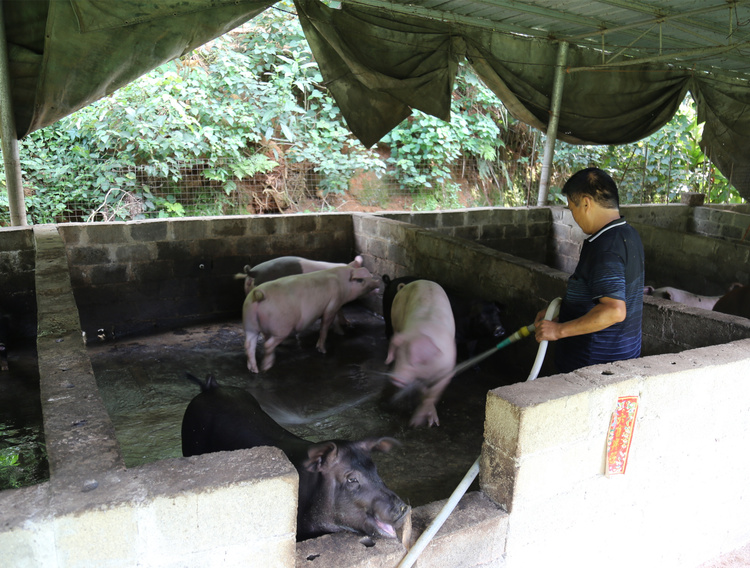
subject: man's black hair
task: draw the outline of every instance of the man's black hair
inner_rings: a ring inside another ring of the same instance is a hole
[[[594,167],[581,170],[572,175],[567,181],[562,189],[562,194],[573,200],[574,204],[578,204],[583,196],[588,195],[601,206],[608,209],[619,209],[619,200],[618,189],[614,181],[606,171]]]

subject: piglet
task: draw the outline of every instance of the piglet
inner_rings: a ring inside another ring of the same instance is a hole
[[[385,364],[394,363],[391,375],[391,382],[401,389],[416,387],[422,391],[422,401],[414,413],[410,422],[412,426],[429,425],[440,425],[435,405],[454,375],[456,360],[455,324],[449,300],[443,288],[435,282],[424,280],[416,280],[401,287],[395,295],[391,310],[391,317],[394,333],[390,341]]]
[[[316,347],[322,353],[326,353],[325,344],[328,331],[341,307],[345,304],[371,292],[377,291],[379,281],[355,260],[348,265],[302,274],[288,276],[264,283],[254,288],[246,298],[243,307],[243,323],[245,334],[245,349],[248,359],[248,369],[254,373],[259,372],[255,354],[259,336],[263,334],[265,351],[261,368],[264,372],[271,368],[275,360],[274,350],[289,335],[303,331],[312,325],[317,319],[322,318],[319,337]]]

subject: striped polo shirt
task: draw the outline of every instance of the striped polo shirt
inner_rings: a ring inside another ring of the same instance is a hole
[[[566,293],[561,304],[559,318],[561,323],[575,319],[589,312],[597,303],[599,298],[606,297],[625,301],[627,312],[625,320],[595,333],[559,339],[555,352],[555,362],[559,372],[569,372],[579,368],[595,364],[635,358],[641,354],[644,272],[644,256],[642,243],[637,231],[621,217],[607,225],[584,241],[577,267],[569,279]]]

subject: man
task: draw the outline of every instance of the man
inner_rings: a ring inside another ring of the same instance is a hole
[[[555,353],[555,363],[559,372],[569,372],[588,365],[635,358],[640,355],[644,275],[644,257],[642,244],[638,233],[620,215],[617,185],[605,171],[595,168],[589,168],[575,173],[564,185],[562,192],[566,197],[574,220],[589,237],[584,241],[576,271],[570,276],[557,321],[544,321],[544,310],[537,315],[535,336],[538,341],[558,341]]]

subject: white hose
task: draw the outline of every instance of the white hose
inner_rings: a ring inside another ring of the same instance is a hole
[[[540,342],[537,354],[530,373],[527,379],[529,381],[536,379],[541,369],[549,342],[545,340]],[[545,313],[544,320],[553,320],[559,313],[559,306],[561,302],[561,298],[557,296],[549,305]]]
[[[442,526],[447,518],[463,496],[479,472],[479,459],[478,457],[436,517],[428,527],[420,536],[413,547],[409,550],[398,566],[398,568],[409,568],[415,563],[419,556]],[[548,341],[541,341],[530,375],[527,380],[534,380],[538,376],[546,351]],[[557,297],[550,303],[545,313],[544,320],[550,320],[558,316],[561,298]],[[493,347],[488,353],[495,352]],[[531,330],[532,326],[526,326]]]
[[[453,510],[469,487],[479,472],[479,459],[478,457],[469,470],[441,510],[438,515],[421,535],[414,545],[407,553],[398,566],[398,568],[410,568],[416,561],[419,556],[442,526],[447,518]]]

